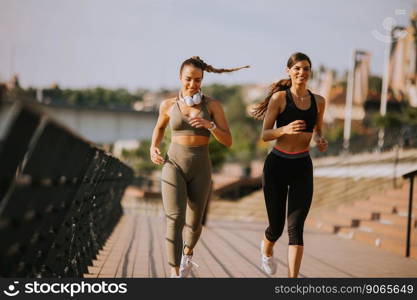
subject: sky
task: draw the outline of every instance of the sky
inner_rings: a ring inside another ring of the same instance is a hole
[[[285,76],[286,61],[293,52],[301,51],[310,56],[314,67],[321,65],[342,72],[350,67],[353,50],[367,50],[372,54],[370,70],[372,74],[383,75],[385,43],[375,37],[375,31],[382,36],[389,35],[384,25],[388,22],[403,26],[409,25],[409,15],[417,5],[417,0],[296,0],[217,0],[203,1],[181,0],[0,0],[0,82],[9,80],[13,74],[18,74],[22,86],[47,87],[54,83],[66,88],[84,88],[98,86],[134,90],[138,88],[156,89],[163,88],[175,88],[179,86],[178,70],[182,61],[197,54],[212,66],[226,68],[250,64],[251,68],[227,74],[205,74],[204,83],[243,84],[249,83],[268,84]]]

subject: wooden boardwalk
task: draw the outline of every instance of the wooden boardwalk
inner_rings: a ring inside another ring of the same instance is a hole
[[[91,278],[97,277],[118,278],[122,277],[157,278],[169,277],[169,266],[166,258],[164,238],[165,226],[165,219],[162,210],[150,205],[148,209],[140,208],[125,208],[125,213],[110,237],[85,276]],[[308,278],[327,277],[417,277],[417,260],[405,258],[380,249],[369,246],[353,240],[345,240],[334,235],[317,231],[306,229],[304,236],[305,251],[300,273],[300,277]],[[199,264],[200,268],[194,268],[191,277],[224,278],[269,277],[260,268],[259,243],[265,227],[265,223],[213,220],[204,227],[201,238],[195,249],[194,261]],[[285,234],[275,247],[275,256],[278,260],[278,272],[271,277],[287,277],[287,248],[288,238]]]

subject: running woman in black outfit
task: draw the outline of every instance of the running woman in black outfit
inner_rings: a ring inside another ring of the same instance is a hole
[[[276,271],[276,262],[273,258],[273,246],[283,232],[285,221],[285,216],[288,196],[287,224],[289,240],[288,255],[288,277],[297,277],[299,272],[303,253],[303,233],[304,223],[310,207],[313,193],[313,169],[311,159],[309,155],[309,145],[315,131],[314,139],[320,152],[327,151],[327,142],[322,136],[322,127],[325,104],[324,98],[309,91],[306,86],[311,73],[311,62],[308,56],[302,53],[295,53],[289,58],[286,70],[290,77],[273,84],[268,95],[263,102],[258,105],[253,112],[253,116],[258,119],[264,118],[262,136],[263,141],[270,141],[275,140],[275,146],[266,158],[263,171],[263,187],[269,225],[261,242],[261,266],[266,273],[273,275]]]

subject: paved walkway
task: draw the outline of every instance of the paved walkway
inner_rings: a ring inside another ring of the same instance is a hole
[[[149,209],[126,208],[124,215],[91,267],[85,277],[169,277],[169,266],[166,258],[164,241],[165,221],[162,211],[149,206]],[[409,259],[355,241],[342,239],[334,235],[310,230],[306,230],[304,237],[306,247],[299,277],[417,277],[417,260]],[[195,250],[195,261],[201,266],[193,271],[192,277],[225,277],[229,278],[260,277],[269,277],[260,270],[258,245],[264,229],[265,224],[256,222],[214,221],[209,221],[203,231],[200,241]],[[287,264],[286,253],[288,238],[285,234],[277,244],[274,251],[279,263],[277,274],[271,277],[287,277]]]

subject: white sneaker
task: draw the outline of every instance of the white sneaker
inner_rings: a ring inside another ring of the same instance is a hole
[[[188,277],[189,273],[190,273],[193,266],[199,267],[199,265],[192,261],[192,255],[184,255],[183,253],[180,265],[179,274],[180,277],[184,278]]]
[[[273,256],[269,257],[265,255],[264,254],[263,248],[264,246],[264,242],[262,239],[260,247],[261,255],[261,266],[262,268],[267,274],[272,275],[276,273],[277,268],[277,264]]]

